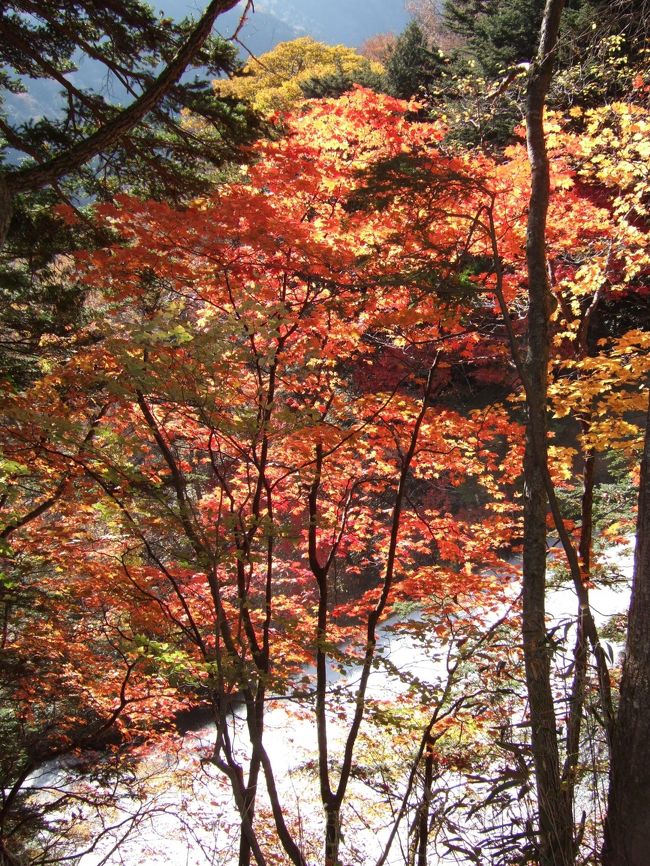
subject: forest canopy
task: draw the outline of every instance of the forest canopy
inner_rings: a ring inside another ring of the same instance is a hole
[[[0,863],[14,864],[170,862],[347,866],[354,864],[537,866],[647,866],[650,750],[649,520],[650,253],[648,243],[650,100],[644,3],[416,2],[408,29],[356,50],[299,37],[243,64],[234,43],[209,34],[232,2],[211,2],[196,21],[173,22],[138,2],[83,3],[10,3],[2,9],[3,183],[6,230],[2,252],[0,334]],[[24,95],[45,82],[63,101],[37,120],[19,116]],[[82,87],[76,73],[82,55],[113,82],[108,89]]]

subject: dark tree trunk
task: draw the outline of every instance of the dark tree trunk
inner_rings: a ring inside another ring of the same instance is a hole
[[[333,544],[325,562],[321,562],[318,553],[318,500],[324,456],[323,444],[317,445],[314,479],[309,491],[308,502],[310,520],[308,534],[310,568],[316,579],[319,595],[318,625],[316,634],[317,652],[316,668],[317,678],[316,712],[319,755],[319,777],[322,802],[326,816],[325,839],[325,866],[341,866],[339,852],[341,837],[340,813],[352,771],[354,750],[366,707],[366,693],[375,655],[378,624],[388,603],[395,572],[401,518],[411,464],[416,451],[420,433],[431,395],[438,354],[429,371],[423,395],[421,408],[412,429],[408,449],[404,455],[392,511],[390,537],[380,598],[369,612],[366,634],[366,648],[359,676],[354,713],[347,736],[336,790],[332,790],[330,776],[326,708],[327,678],[326,674],[327,658],[326,644],[328,615],[328,573],[336,555],[340,539]]]
[[[590,575],[593,528],[593,513],[595,478],[595,457],[592,451],[588,450],[584,458],[583,481],[583,494],[581,500],[581,530],[579,546],[579,554],[581,559],[583,570],[586,575]],[[589,425],[585,423],[582,426],[584,435],[589,432]]]
[[[424,780],[423,795],[419,810],[418,821],[418,853],[417,866],[427,866],[429,825],[430,815],[431,793],[433,778],[433,747],[434,741],[430,737],[427,743],[425,755]]]
[[[551,653],[546,631],[545,610],[547,540],[546,521],[548,507],[544,471],[547,459],[547,380],[548,372],[550,293],[546,256],[546,222],[549,199],[549,165],[546,151],[543,118],[546,97],[551,79],[563,0],[547,0],[541,32],[539,49],[529,77],[526,112],[528,149],[531,168],[531,193],[527,231],[527,260],[529,299],[528,318],[528,354],[526,359],[528,416],[524,476],[523,616],[522,629],[531,729],[531,737],[539,811],[539,866],[569,866],[573,861],[573,823],[571,811],[561,785],[558,739],[550,674]]]
[[[0,248],[3,246],[8,233],[13,211],[13,204],[12,195],[8,185],[1,172],[0,175]]]
[[[562,777],[562,782],[566,795],[568,807],[573,811],[576,778],[580,754],[580,739],[584,710],[584,702],[587,679],[588,655],[588,644],[586,632],[586,611],[580,600],[576,627],[577,631],[573,657],[573,679],[569,702],[569,712],[567,721],[566,754]],[[578,548],[584,576],[587,580],[590,575],[593,528],[593,509],[595,478],[595,457],[590,449],[585,455],[583,473],[583,494],[581,500],[581,530]],[[583,435],[589,432],[589,426],[586,421],[582,423]]]
[[[608,811],[605,827],[604,866],[646,866],[650,860],[650,408],[649,404],[641,469],[632,595],[629,613],[627,641],[621,681],[619,709],[613,734]]]
[[[325,866],[340,866],[339,854],[340,838],[340,809],[337,805],[326,810],[325,849]]]
[[[252,826],[254,822],[257,790],[261,765],[261,758],[257,755],[253,755],[250,763],[248,779],[244,793],[244,803],[247,817]],[[240,835],[239,862],[239,866],[250,866],[252,849],[249,839],[243,831]]]

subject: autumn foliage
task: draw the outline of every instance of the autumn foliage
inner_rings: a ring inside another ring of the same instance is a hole
[[[41,759],[116,731],[117,742],[150,742],[168,731],[180,706],[207,700],[214,708],[217,736],[214,759],[253,812],[254,793],[238,778],[226,721],[229,695],[244,699],[253,743],[250,772],[269,774],[262,747],[265,696],[314,690],[313,724],[326,731],[324,663],[372,665],[377,626],[399,602],[416,601],[426,613],[432,643],[470,642],[515,600],[507,557],[516,550],[521,531],[518,487],[523,446],[517,379],[500,298],[515,342],[522,343],[528,167],[524,144],[513,144],[499,160],[480,152],[453,153],[444,147],[442,122],[414,122],[406,103],[358,88],[336,100],[319,101],[287,117],[284,136],[257,144],[250,168],[183,209],[122,195],[94,210],[116,242],[76,258],[75,274],[87,291],[89,317],[84,329],[63,343],[66,362],[47,370],[28,393],[11,395],[2,414],[5,554],[3,650],[11,662],[3,690],[31,763],[38,738]],[[629,327],[617,310],[647,298],[647,180],[640,167],[647,154],[647,111],[620,105],[551,119],[552,197],[548,240],[554,292],[552,406],[557,419],[570,415],[583,424],[573,444],[553,446],[551,474],[558,487],[574,487],[577,449],[597,453],[613,445],[634,454],[640,434],[631,417],[648,373],[648,329]],[[496,741],[512,707],[485,703],[473,722]],[[325,809],[341,802],[321,751],[320,783]],[[462,758],[450,748],[439,752],[439,764],[462,770]],[[487,383],[498,397],[483,403],[474,396]],[[347,741],[351,756],[357,735],[354,721]],[[485,688],[493,672],[474,675]],[[451,408],[460,393],[467,406]]]

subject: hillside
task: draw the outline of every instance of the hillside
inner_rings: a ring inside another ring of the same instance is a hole
[[[251,52],[260,53],[267,51],[279,42],[303,35],[310,35],[317,39],[328,43],[358,46],[366,39],[378,33],[392,31],[398,33],[404,28],[409,19],[403,0],[334,0],[326,4],[313,0],[265,0],[255,4],[255,12],[241,34],[241,40]],[[196,4],[186,0],[164,0],[159,4],[166,13],[178,18],[193,11]],[[236,26],[242,4],[236,9],[221,17],[221,32],[227,37]]]

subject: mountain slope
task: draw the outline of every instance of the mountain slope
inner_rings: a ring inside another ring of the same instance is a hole
[[[305,35],[330,44],[343,44],[355,47],[371,36],[383,32],[402,32],[409,19],[404,0],[295,0],[259,0],[240,36],[241,42],[255,54],[267,51],[279,42]],[[165,13],[178,19],[197,12],[197,0],[157,0]],[[244,4],[243,0],[239,6],[219,18],[218,29],[225,36],[231,35],[237,25]]]
[[[370,36],[387,31],[401,32],[408,21],[408,16],[404,7],[404,0],[329,0],[328,4],[319,0],[265,0],[259,6],[260,10],[269,12],[281,20],[301,29],[305,33],[323,41],[334,43],[341,43],[354,46],[358,45]]]

